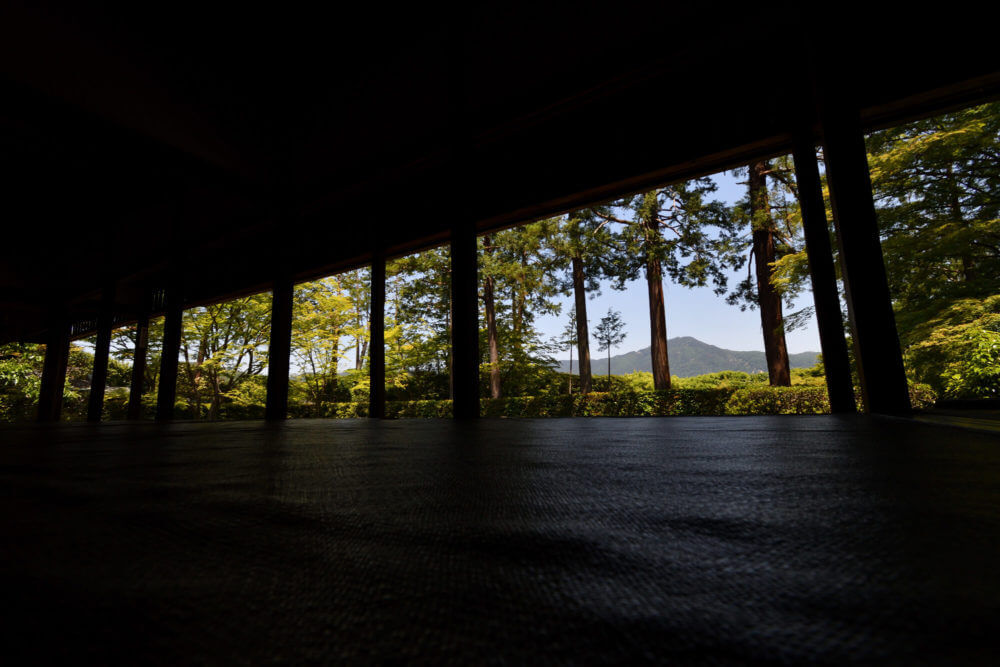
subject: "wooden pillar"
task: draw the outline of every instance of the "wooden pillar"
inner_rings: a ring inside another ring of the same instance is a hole
[[[287,418],[288,397],[294,286],[293,281],[289,278],[282,278],[274,282],[272,294],[271,328],[268,351],[268,368],[265,418],[269,421],[281,421]]]
[[[369,397],[369,418],[384,418],[386,398],[385,385],[385,311],[386,277],[385,257],[383,251],[376,251],[373,257],[371,268],[371,298],[369,322],[370,330],[369,357],[370,388]]]
[[[46,336],[46,345],[44,362],[40,386],[37,419],[41,422],[56,422],[60,419],[70,346],[69,327],[65,319],[60,317],[54,320]]]
[[[103,288],[97,323],[97,334],[94,352],[94,358],[91,376],[91,386],[88,401],[87,421],[93,423],[100,422],[102,416],[108,371],[114,312],[115,289],[112,284]]]
[[[472,419],[479,416],[479,349],[477,243],[474,225],[470,224],[453,226],[451,240],[451,291],[452,305],[453,407],[455,419]]]
[[[148,350],[149,318],[148,308],[144,307],[137,320],[136,327],[136,340],[133,358],[133,364],[129,400],[127,412],[127,419],[132,420],[142,419],[142,395],[144,387]]]
[[[864,139],[857,109],[844,101],[847,95],[827,95],[820,107],[827,176],[836,229],[863,401],[867,412],[889,414],[908,414],[910,410],[908,389],[880,242]]]
[[[164,329],[160,366],[156,416],[156,421],[169,421],[173,419],[176,396],[178,368],[178,360],[182,329],[183,301],[179,287],[173,285],[166,290]]]
[[[793,153],[805,241],[830,404],[832,413],[852,413],[856,411],[847,346],[845,338],[823,195],[813,139],[810,132],[803,130],[795,135]]]

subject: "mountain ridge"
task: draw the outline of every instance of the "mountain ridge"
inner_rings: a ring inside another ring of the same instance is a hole
[[[742,351],[730,350],[705,343],[691,336],[681,336],[669,339],[667,347],[671,374],[680,377],[688,377],[727,370],[741,371],[750,373],[767,371],[765,352],[756,350]],[[650,346],[639,350],[611,356],[611,374],[619,375],[635,371],[651,372]],[[790,368],[806,368],[817,364],[818,352],[808,351],[789,355]],[[607,374],[607,357],[591,354],[591,368],[594,375]],[[558,361],[560,372],[569,372],[569,359]],[[579,373],[578,360],[573,358],[573,373]]]

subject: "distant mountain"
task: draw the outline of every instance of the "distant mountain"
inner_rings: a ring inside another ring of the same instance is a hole
[[[764,351],[732,351],[708,344],[691,337],[684,336],[668,339],[668,353],[671,374],[680,377],[688,377],[727,370],[734,370],[750,373],[767,371]],[[611,357],[611,373],[617,375],[637,371],[651,372],[651,360],[650,347]],[[806,368],[815,366],[819,352],[803,352],[789,355],[789,361],[792,368]],[[594,375],[607,373],[607,357],[602,357],[592,348],[591,367]],[[561,372],[569,372],[569,359],[559,361]],[[578,361],[573,359],[573,372],[578,373]]]

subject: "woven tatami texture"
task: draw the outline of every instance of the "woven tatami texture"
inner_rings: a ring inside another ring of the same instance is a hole
[[[752,661],[990,662],[1000,638],[1000,437],[898,419],[826,417],[432,421],[296,421],[283,424],[131,424],[0,427],[0,587],[4,598],[3,654],[21,663],[56,659],[139,664],[191,662],[636,662],[742,663]]]

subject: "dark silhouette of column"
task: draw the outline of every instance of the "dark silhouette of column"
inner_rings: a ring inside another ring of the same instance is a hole
[[[375,252],[371,267],[371,298],[369,322],[370,330],[369,357],[370,388],[369,397],[369,418],[384,418],[386,397],[385,386],[385,315],[386,273],[384,253],[380,250]]]
[[[61,414],[63,392],[65,384],[70,344],[69,326],[65,318],[60,316],[53,319],[46,336],[46,348],[39,395],[37,419],[41,422],[58,422]]]
[[[156,421],[168,421],[173,420],[177,386],[178,360],[182,329],[183,301],[181,292],[177,285],[171,285],[166,291],[164,329],[161,356],[157,400]]]
[[[822,101],[820,112],[827,177],[834,217],[863,401],[867,412],[889,414],[908,414],[911,410],[906,379],[880,242],[864,139],[857,108],[845,101],[847,94],[827,94]]]
[[[114,312],[115,289],[112,284],[103,288],[97,323],[97,334],[94,352],[94,358],[91,376],[91,386],[88,401],[87,421],[94,423],[101,421],[107,380]]]
[[[845,338],[823,195],[813,139],[809,131],[800,131],[795,135],[793,153],[805,241],[830,404],[832,413],[851,413],[856,411],[847,346]]]
[[[281,278],[274,283],[272,297],[271,327],[268,352],[267,394],[265,412],[265,418],[269,421],[281,421],[287,418],[290,355],[293,312],[294,283],[290,278]]]
[[[479,349],[477,244],[474,224],[453,226],[452,231],[450,256],[452,273],[451,294],[452,303],[453,409],[455,419],[471,419],[479,416]]]
[[[138,317],[136,325],[136,340],[133,358],[133,365],[127,415],[127,419],[132,420],[142,419],[142,404],[141,400],[144,386],[148,350],[149,318],[148,307],[144,306],[143,310]]]

